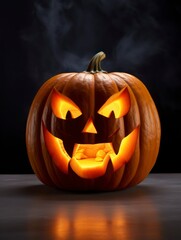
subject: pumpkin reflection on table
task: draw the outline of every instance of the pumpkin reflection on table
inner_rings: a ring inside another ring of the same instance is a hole
[[[114,212],[111,212],[110,216],[104,208],[100,206],[94,206],[90,203],[85,203],[81,206],[79,205],[73,212],[71,215],[72,218],[70,220],[69,214],[66,210],[60,209],[62,210],[56,214],[54,221],[53,231],[54,237],[58,239],[62,237],[64,239],[70,239],[71,235],[76,239],[92,239],[87,236],[93,236],[97,239],[114,239],[135,239],[140,240],[140,229],[144,230],[141,235],[148,239],[160,240],[161,233],[159,223],[157,218],[157,214],[151,204],[148,205],[148,209],[146,213],[142,213],[130,220],[129,218],[132,218],[131,212],[130,210],[130,215],[126,215],[124,208],[119,206],[115,207]],[[89,211],[86,210],[89,208]]]
[[[118,191],[113,194],[107,193],[82,194],[78,193],[76,194],[53,191],[53,192],[45,188],[39,195],[39,199],[36,194],[33,204],[28,206],[28,211],[31,217],[31,221],[28,222],[28,231],[33,232],[40,232],[40,229],[44,229],[43,236],[45,235],[48,239],[102,239],[106,240],[111,239],[131,239],[138,240],[142,239],[153,240],[161,240],[163,235],[160,217],[160,213],[157,209],[156,204],[152,198],[152,190],[149,189],[149,186],[143,186],[132,189],[127,189],[123,191]],[[38,209],[43,211],[40,215]],[[41,219],[36,217],[42,215]],[[34,220],[32,222],[32,215]]]

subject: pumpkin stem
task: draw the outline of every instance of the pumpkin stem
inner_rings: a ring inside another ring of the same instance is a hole
[[[101,51],[102,52],[98,52],[91,60],[88,66],[87,71],[88,72],[92,73],[103,72],[107,72],[101,69],[101,61],[106,57],[105,53]]]

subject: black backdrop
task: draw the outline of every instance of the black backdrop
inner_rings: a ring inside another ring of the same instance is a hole
[[[104,51],[107,57],[102,63],[103,68],[109,71],[127,72],[140,78],[149,90],[156,104],[160,117],[162,129],[162,135],[159,155],[152,172],[180,172],[181,119],[180,115],[181,111],[181,76],[180,72],[181,64],[180,36],[181,30],[181,6],[180,1],[159,0],[110,0],[47,0],[41,1],[35,0],[23,1],[4,1],[1,8],[1,41],[1,58],[2,62],[1,81],[1,156],[0,173],[32,173],[26,152],[25,139],[25,127],[29,108],[35,94],[41,85],[50,77],[61,72],[84,71],[92,55],[100,51]]]

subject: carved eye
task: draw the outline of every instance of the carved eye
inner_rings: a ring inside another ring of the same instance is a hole
[[[127,114],[130,108],[130,98],[129,93],[127,87],[124,87],[120,92],[116,93],[110,97],[98,111],[98,114],[102,115],[108,118],[110,117],[111,112],[114,112],[115,118],[120,118]]]
[[[55,89],[53,89],[51,99],[51,105],[53,113],[54,113],[57,118],[66,119],[67,115],[70,113],[72,118],[76,118],[80,116],[82,113],[80,109],[71,99],[64,95],[60,93]]]

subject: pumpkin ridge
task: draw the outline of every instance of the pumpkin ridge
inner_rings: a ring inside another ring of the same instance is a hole
[[[30,108],[27,120],[26,129],[26,141],[27,151],[31,166],[34,171],[43,183],[47,184],[48,185],[52,185],[52,181],[49,176],[46,167],[44,163],[42,154],[40,153],[40,149],[38,149],[38,146],[41,142],[39,137],[40,135],[40,126],[34,124],[39,121],[39,119],[42,114],[47,95],[51,92],[51,89],[54,84],[55,78],[56,77],[53,77],[44,83],[35,96]],[[43,92],[44,94],[43,98],[44,99],[40,99],[42,101],[38,101],[41,97]],[[38,143],[34,141],[34,137]],[[46,90],[46,95],[45,92],[45,88]],[[36,112],[33,110],[36,109]],[[33,143],[29,143],[32,142],[33,140]]]
[[[52,165],[50,170],[51,161],[50,160],[49,162],[50,158],[46,150],[44,145],[44,141],[42,135],[42,131],[40,131],[39,136],[39,143],[41,147],[41,155],[44,160],[44,166],[46,169],[47,174],[48,172],[49,180],[51,181],[51,185],[57,185],[56,182],[55,177],[51,177],[55,175],[52,174],[56,172],[53,170],[54,166],[53,167]],[[48,100],[50,97],[52,91],[52,87],[56,87],[55,86],[60,80],[61,79],[66,77],[71,73],[60,73],[62,74],[58,74],[51,78],[49,80],[52,86],[51,87],[50,91],[45,94],[46,101],[45,102],[42,106],[41,117],[42,115],[41,119],[43,118],[44,114],[45,108],[47,105]],[[40,88],[40,91],[43,91],[43,87],[48,87],[44,86],[46,83],[46,81],[44,85],[43,83],[41,90]],[[39,92],[39,96],[41,93],[42,92]],[[40,130],[41,128],[41,123],[40,125]],[[51,174],[50,173],[51,170]],[[39,150],[40,152],[40,149]]]
[[[45,164],[50,177],[53,183],[58,187],[62,181],[59,177],[56,170],[52,160],[44,145],[44,138],[42,137],[43,140],[41,142],[42,154],[44,153]],[[44,106],[44,108],[42,114],[42,118],[47,125],[48,121],[47,123],[47,116],[49,120],[49,129],[53,130],[55,123],[54,121],[53,123],[54,116],[52,111],[50,107],[51,91],[50,91],[47,97],[47,100]],[[69,73],[71,74],[66,74],[66,76],[62,76],[62,78],[59,78],[54,85],[54,88],[59,90],[60,91],[60,86],[62,86],[64,87],[61,90],[62,91],[66,86],[69,81],[75,77],[78,73]],[[48,110],[50,112],[50,116],[48,112]],[[64,80],[64,85],[62,85]],[[65,80],[66,78],[66,82]],[[47,111],[46,109],[47,107]],[[46,117],[45,115],[46,113]],[[60,183],[58,183],[59,181]],[[42,133],[41,134],[42,136]]]
[[[125,80],[131,87],[137,100],[141,118],[140,121],[141,125],[140,138],[140,159],[138,168],[136,173],[134,177],[130,183],[129,182],[128,186],[132,186],[137,184],[143,180],[149,173],[155,164],[159,149],[159,144],[158,146],[157,140],[160,141],[160,123],[156,106],[149,92],[144,84],[138,79],[130,74],[124,73]],[[150,144],[147,143],[148,149],[147,147],[146,149],[145,142],[145,138],[147,138],[147,142],[148,142],[148,136],[149,138]],[[154,136],[150,136],[149,132],[153,134],[154,132]],[[145,127],[145,129],[143,125],[143,124],[147,123]],[[147,161],[149,165],[145,165]],[[149,126],[149,131],[147,131],[148,129],[148,124]],[[122,76],[122,74],[118,73],[118,74]],[[158,123],[158,126],[156,126],[156,123]],[[141,100],[144,99],[144,102]],[[144,106],[143,104],[145,104],[145,108]],[[153,131],[150,129],[154,129]],[[154,141],[152,138],[154,137]],[[145,155],[144,157],[142,156]]]
[[[122,173],[120,181],[117,185],[118,188],[125,188],[134,176],[134,174],[135,170],[133,171],[133,168],[135,169],[136,165],[137,165],[138,168],[138,164],[134,163],[136,162],[134,161],[139,162],[139,154],[137,149],[139,144],[138,142],[134,153],[130,161],[126,164],[125,165],[124,170]],[[125,85],[128,89],[130,94],[131,102],[131,108],[128,114],[128,115],[135,116],[135,113],[130,114],[131,109],[133,108],[132,101],[134,100],[135,104],[136,102],[136,98],[135,100],[134,94],[127,82],[123,81],[125,80],[117,74],[116,73],[118,72],[111,72],[110,74],[111,76],[114,80],[119,90],[125,87]],[[134,128],[140,124],[140,122],[135,122],[132,127],[130,127],[126,124],[128,120],[124,120],[128,118],[127,115],[123,117],[123,121],[125,132],[124,136],[125,135],[127,135],[130,131],[130,129]],[[129,169],[132,169],[130,172]],[[130,120],[133,121],[133,119]],[[129,119],[128,122],[130,122]],[[137,142],[139,140],[138,138]],[[134,166],[132,167],[130,166]]]
[[[120,73],[116,72],[113,74],[119,77],[130,87],[132,92],[135,97],[136,98],[135,94],[132,88],[132,86],[127,78],[126,79],[127,74],[123,72],[124,73]],[[141,157],[140,157],[138,163],[136,170],[134,174],[133,176],[132,174],[132,178],[127,182],[126,182],[124,187],[128,187],[129,185],[131,186],[136,184],[134,182],[132,185],[133,180],[139,171],[140,165],[141,163],[139,162],[143,161],[141,159]],[[141,134],[140,132],[139,139],[139,143],[140,155],[141,156],[142,152],[141,154],[142,149],[141,146],[142,146],[141,142],[142,142],[141,138]],[[140,111],[140,107],[137,101],[137,98],[136,100],[138,107],[139,115],[141,115]],[[133,76],[131,75],[128,76],[131,78],[133,78]],[[140,118],[140,126],[142,121]]]
[[[120,169],[122,170],[117,170],[117,175],[116,173],[117,177],[116,175],[117,180],[116,181],[114,180],[116,183],[114,186],[115,188],[119,186],[121,184],[125,171],[126,167],[126,163],[124,167],[125,168]],[[107,74],[112,82],[116,86],[117,90],[118,91],[120,91],[121,90],[117,82],[112,77],[113,74],[111,73],[109,73]],[[123,123],[121,124],[124,129],[123,128],[124,133],[123,138],[126,136],[125,131],[124,117],[121,119],[123,119]]]

